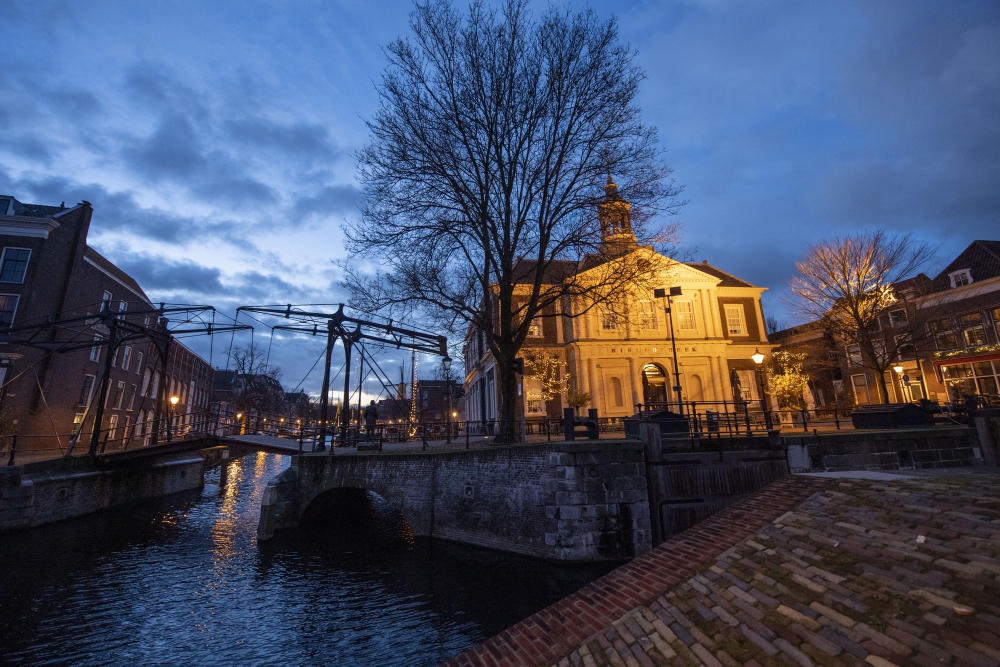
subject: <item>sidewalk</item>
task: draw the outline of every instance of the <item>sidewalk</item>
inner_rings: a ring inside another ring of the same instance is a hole
[[[823,490],[743,537],[732,548],[724,547],[726,526],[718,520],[738,503],[571,596],[450,662],[457,665],[653,666],[702,664],[711,667],[780,665],[869,666],[1000,665],[1000,472],[981,468],[898,475],[883,473],[854,474],[840,478],[796,476],[782,479],[751,497],[758,504],[789,478],[820,485]],[[545,618],[574,615],[595,620],[607,612],[606,599],[598,605],[592,592],[616,584],[615,598],[635,602],[569,648],[553,636],[546,647],[527,639]],[[681,559],[663,560],[682,543],[699,546],[703,561],[694,571],[652,593],[615,575],[628,568],[666,579],[686,565]]]

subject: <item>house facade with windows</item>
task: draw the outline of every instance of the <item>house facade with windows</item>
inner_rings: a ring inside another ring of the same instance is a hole
[[[24,204],[9,195],[0,198],[0,325],[15,327],[52,320],[99,315],[103,308],[137,324],[165,329],[166,323],[149,314],[130,314],[155,308],[134,279],[86,244],[93,208],[85,201],[73,207]],[[97,397],[109,348],[103,345],[110,331],[97,319],[72,330],[48,330],[41,334],[49,349],[6,342],[0,346],[0,410],[7,433],[19,434],[17,450],[55,455],[65,452],[71,439],[79,431],[84,448],[94,427]],[[184,429],[209,405],[213,368],[176,339],[171,341],[164,375],[158,349],[144,338],[123,343],[112,357],[101,439],[109,450],[148,443],[154,413],[175,415],[174,426]],[[59,352],[61,343],[94,340],[95,346],[70,352]],[[179,398],[175,407],[156,403],[171,396]]]
[[[620,225],[605,225],[603,206],[623,206],[615,185],[609,181],[604,202],[597,213],[602,223],[602,245],[625,248],[625,255],[658,268],[653,280],[663,287],[680,287],[681,295],[672,297],[673,337],[666,311],[667,298],[622,296],[614,308],[595,307],[575,297],[564,297],[532,321],[520,357],[533,355],[558,359],[555,380],[565,380],[557,393],[546,401],[545,381],[526,371],[521,391],[526,419],[560,418],[570,392],[590,394],[589,408],[596,408],[601,417],[621,418],[635,414],[639,406],[677,401],[673,388],[675,342],[683,402],[703,403],[698,411],[736,399],[760,400],[759,385],[751,355],[758,349],[767,353],[771,348],[765,330],[761,295],[767,288],[755,286],[706,262],[682,263],[638,245],[626,216]],[[464,344],[466,413],[469,420],[491,422],[499,416],[499,375],[483,332],[469,328]],[[553,268],[553,284],[569,274],[575,277],[598,268],[602,255],[591,255],[578,262],[565,262]]]
[[[890,402],[913,402],[926,399],[942,404],[963,402],[967,395],[994,396],[1000,395],[1000,241],[977,240],[972,243],[932,279],[922,274],[894,286],[898,305],[889,307],[881,318],[878,327],[893,369],[885,373]],[[817,321],[775,333],[771,339],[786,347],[807,352],[805,370],[810,378],[809,389],[818,407],[833,403],[845,407],[883,402],[874,372],[863,365],[858,348],[850,346],[840,348]]]

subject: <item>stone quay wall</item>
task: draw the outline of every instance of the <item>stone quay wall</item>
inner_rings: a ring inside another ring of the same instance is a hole
[[[939,426],[921,429],[875,430],[844,431],[832,433],[792,435],[782,435],[782,442],[787,446],[789,467],[794,472],[814,472],[856,470],[877,470],[916,469],[977,466],[984,463],[984,447],[976,428],[964,426],[944,427]]]
[[[258,539],[270,539],[275,530],[297,526],[311,503],[327,491],[338,488],[362,488],[376,493],[397,507],[416,535],[437,537],[463,543],[559,561],[619,560],[637,556],[652,547],[642,443],[632,441],[598,441],[498,447],[485,450],[346,455],[304,455],[264,489]]]
[[[183,491],[201,488],[204,483],[204,458],[197,453],[172,455],[112,468],[101,468],[88,458],[71,458],[0,468],[0,533],[38,526],[114,507],[128,505]]]

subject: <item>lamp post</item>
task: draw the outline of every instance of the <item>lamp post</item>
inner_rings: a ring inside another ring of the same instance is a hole
[[[759,349],[755,349],[755,353],[751,357],[756,366],[758,375],[761,393],[761,403],[766,427],[769,431],[773,429],[772,420],[766,402],[767,398],[765,388],[763,372],[763,363],[765,355],[759,352]]]
[[[451,395],[450,374],[450,370],[452,363],[452,359],[446,355],[442,361],[442,367],[445,374],[447,395],[446,418],[446,443],[451,444],[451,432],[450,428],[451,410]]]
[[[237,413],[236,417],[237,417],[238,435],[244,435],[243,422],[242,417],[243,419],[243,413]]]
[[[179,396],[171,396],[169,400],[171,407],[171,415],[168,421],[167,438],[169,443],[172,439],[172,423],[174,419],[175,408],[179,400]]]
[[[674,374],[675,383],[673,387],[677,397],[678,407],[679,414],[684,415],[684,410],[682,399],[682,392],[679,374],[679,364],[677,356],[677,349],[672,318],[672,297],[682,295],[682,287],[676,286],[668,289],[654,289],[654,298],[667,298],[667,305],[663,311],[668,315],[669,329],[673,352]]]

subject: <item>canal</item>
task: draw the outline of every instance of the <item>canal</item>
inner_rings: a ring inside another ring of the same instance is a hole
[[[278,535],[272,542],[257,544],[255,535],[263,486],[289,464],[288,457],[258,454],[230,462],[229,483],[220,489],[218,469],[207,475],[205,489],[130,508],[105,512],[28,531],[0,536],[0,663],[16,665],[432,665],[453,656],[579,588],[608,571],[612,565],[568,567],[435,540],[412,537],[405,523],[376,496],[345,491],[305,528]]]

